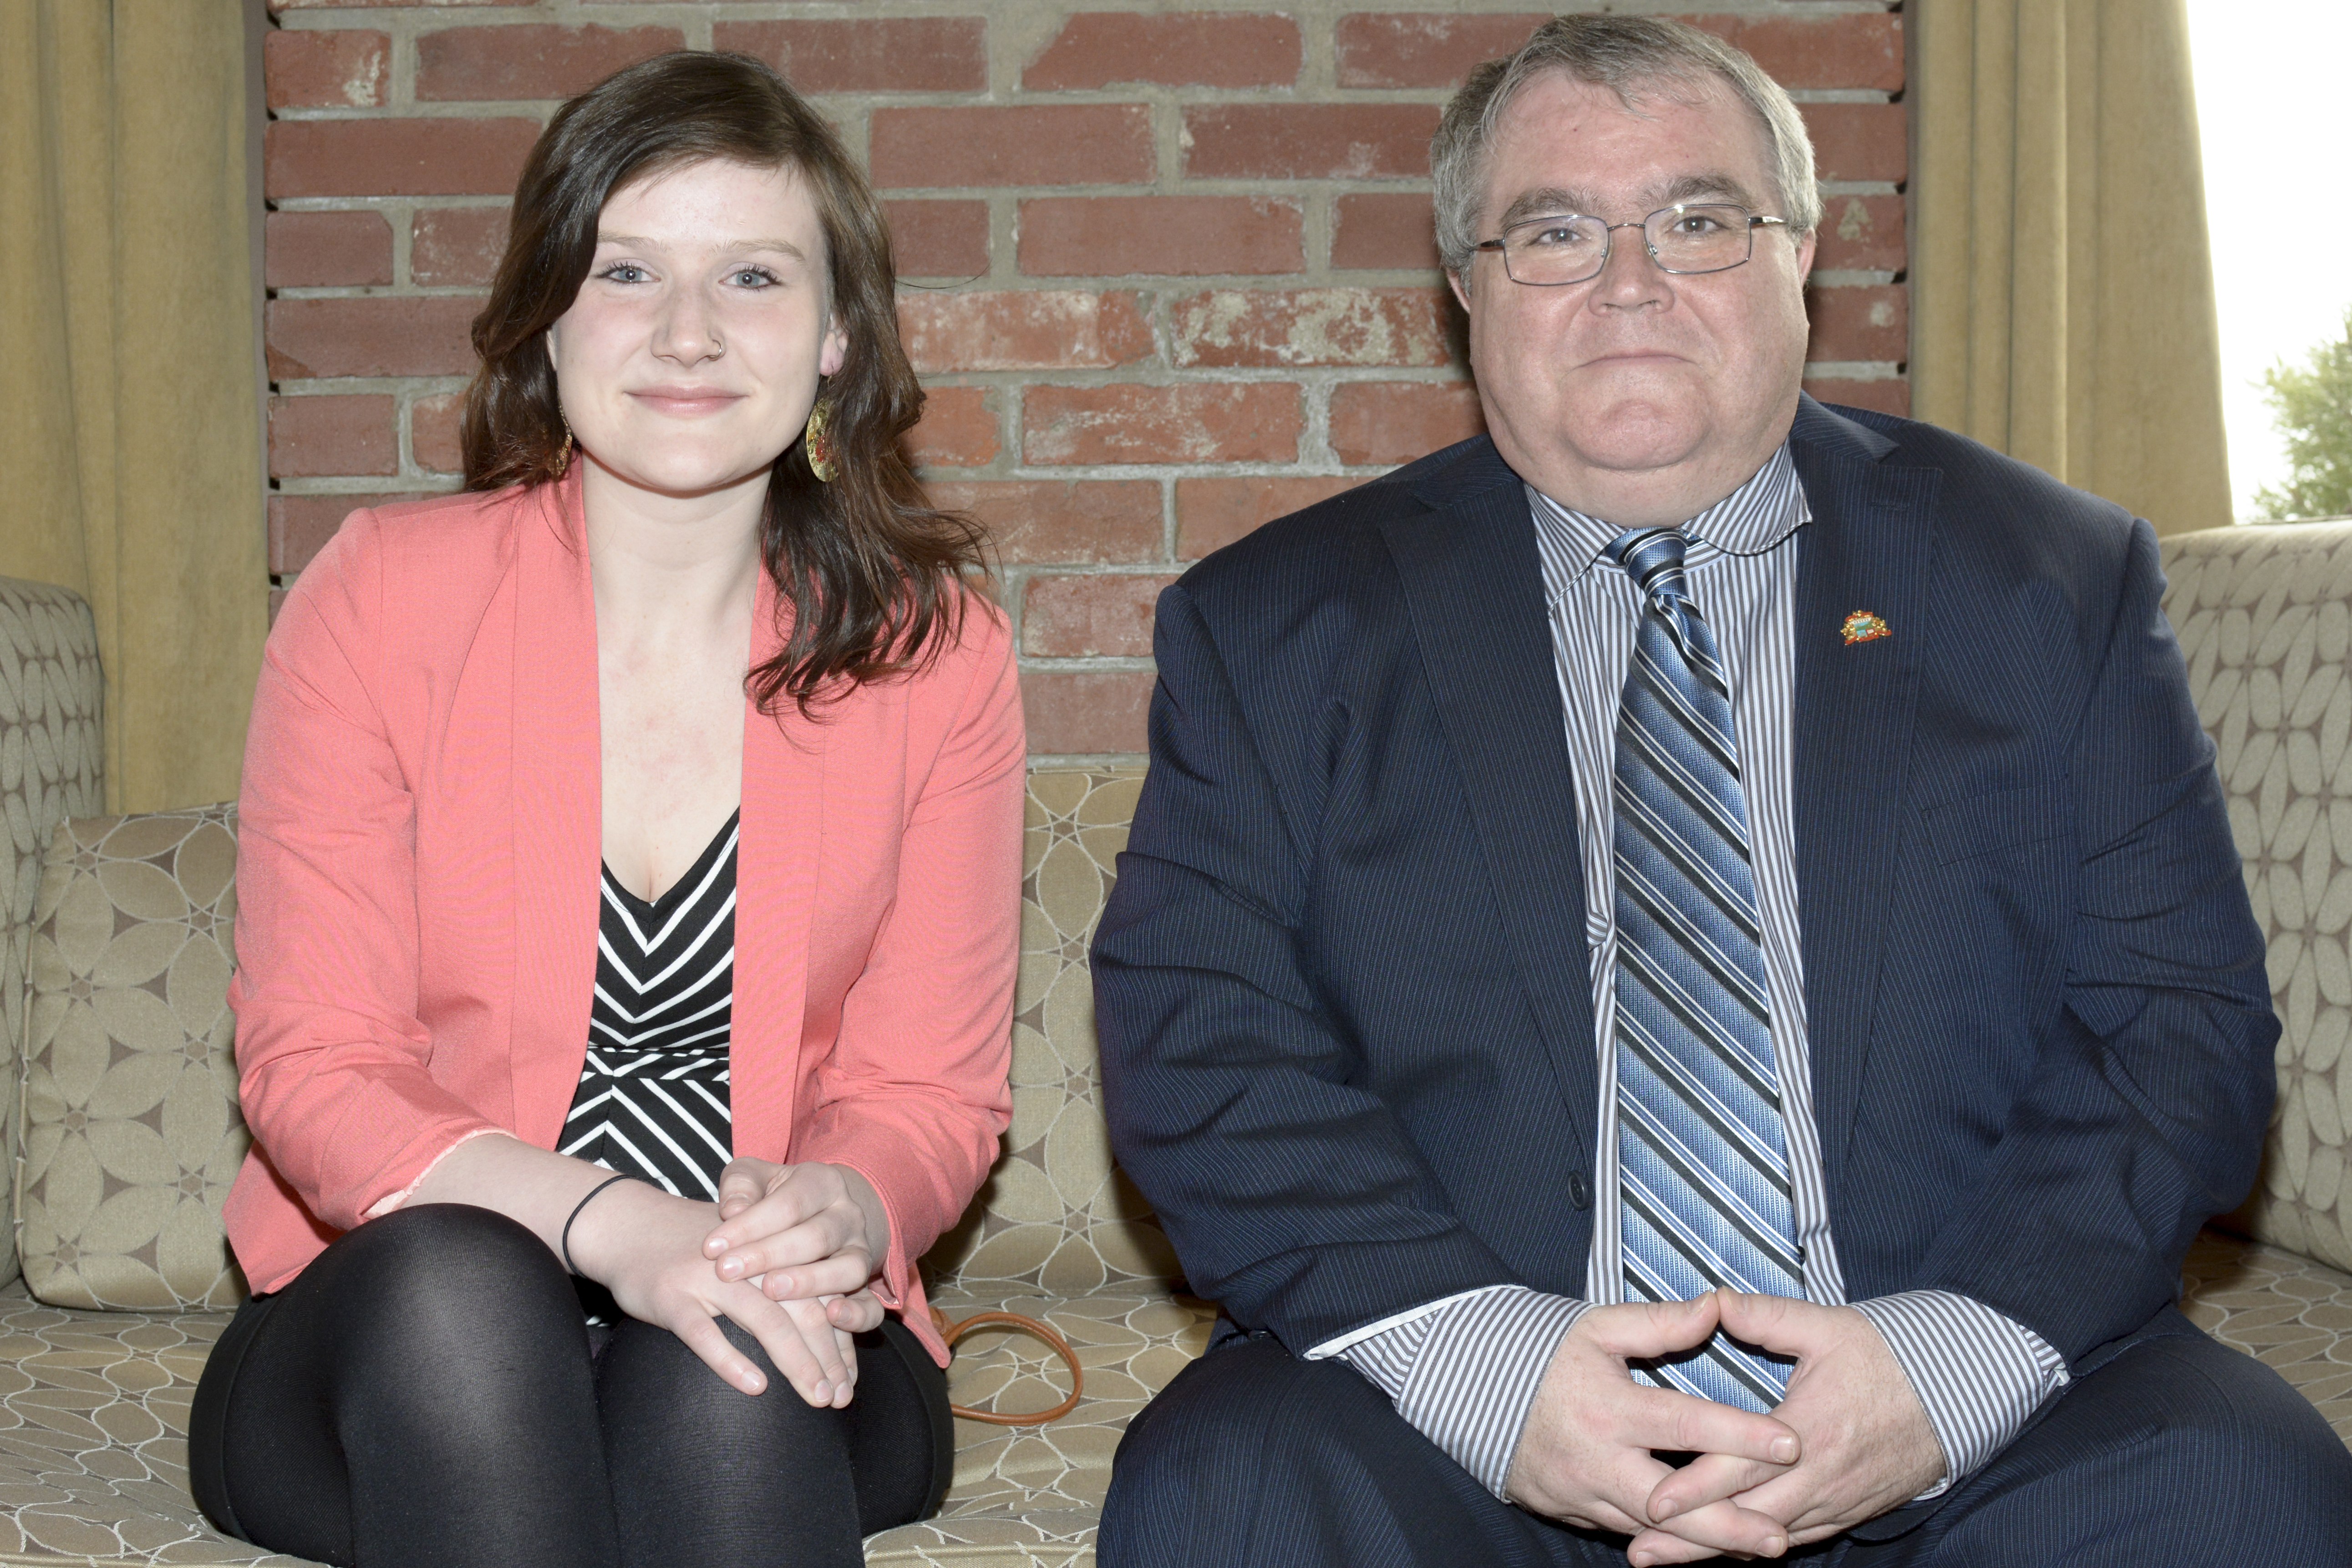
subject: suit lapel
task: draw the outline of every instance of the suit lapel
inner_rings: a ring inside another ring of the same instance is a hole
[[[747,699],[743,753],[742,816],[739,846],[730,1099],[736,1152],[780,1162],[789,1159],[824,830],[830,728],[852,720],[839,709],[811,722],[787,699],[778,719],[761,713]],[[781,647],[773,582],[762,572],[755,610],[752,662],[762,663]]]
[[[1467,793],[1470,815],[1497,893],[1502,919],[1573,1121],[1589,1154],[1598,1092],[1581,871],[1571,776],[1533,523],[1520,482],[1483,439],[1456,464],[1434,476],[1418,491],[1434,512],[1387,521],[1381,528],[1399,570],[1423,661]]]
[[[601,750],[594,600],[575,478],[521,497],[514,644],[512,812],[515,873],[515,997],[510,1036],[516,1131],[528,1142],[553,1148],[583,1065],[595,970],[601,858]]]
[[[1908,777],[1919,668],[1926,636],[1937,470],[1881,463],[1891,444],[1805,399],[1792,434],[1792,451],[1813,518],[1801,533],[1795,626],[1793,794],[1808,1039],[1830,1208],[1838,1213],[1840,1186],[1867,1057]],[[1842,626],[1858,610],[1884,620],[1889,635],[1849,644]]]

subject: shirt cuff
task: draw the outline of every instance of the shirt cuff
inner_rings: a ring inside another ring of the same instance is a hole
[[[1487,1288],[1446,1299],[1308,1351],[1308,1359],[1337,1353],[1388,1394],[1403,1418],[1498,1498],[1506,1500],[1506,1481],[1528,1411],[1559,1342],[1591,1304],[1512,1285]]]
[[[1933,1499],[1977,1470],[2009,1444],[2043,1403],[2071,1382],[2063,1358],[2034,1331],[1973,1299],[1946,1291],[1910,1291],[1853,1303],[1879,1330],[1921,1404],[1946,1458],[1945,1478],[1912,1500]]]

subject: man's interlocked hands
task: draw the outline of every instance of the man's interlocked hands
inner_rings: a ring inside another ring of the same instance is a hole
[[[1557,1349],[1526,1422],[1507,1482],[1509,1496],[1525,1508],[1570,1523],[1631,1535],[1628,1560],[1638,1568],[1724,1555],[1777,1557],[1791,1547],[1828,1538],[1908,1501],[1943,1475],[1944,1458],[1924,1410],[1878,1331],[1858,1311],[1782,1298],[1717,1291],[1687,1302],[1604,1307],[1584,1313]],[[1785,1400],[1769,1417],[1633,1382],[1626,1362],[1695,1348],[1720,1327],[1738,1340],[1797,1358]],[[1658,1453],[1696,1453],[1700,1457],[1677,1470],[1656,1458]]]

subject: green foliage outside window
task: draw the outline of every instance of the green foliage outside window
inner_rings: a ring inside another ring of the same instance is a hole
[[[2291,475],[2282,489],[2263,488],[2254,498],[2257,521],[2286,521],[2352,516],[2352,311],[2347,311],[2344,335],[2314,349],[2301,369],[2282,363],[2263,376],[2267,397],[2286,446]]]

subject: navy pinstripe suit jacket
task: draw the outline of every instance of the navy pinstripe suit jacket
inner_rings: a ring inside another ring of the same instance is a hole
[[[1577,831],[1534,532],[1521,483],[1482,437],[1262,529],[1196,566],[1159,600],[1150,771],[1092,955],[1108,1110],[1118,1157],[1160,1215],[1195,1289],[1296,1351],[1435,1298],[1496,1282],[1581,1295],[1591,1226],[1597,1087]],[[1790,439],[1814,518],[1799,538],[1793,789],[1808,1022],[1831,1215],[1853,1298],[1931,1287],[1970,1295],[2034,1329],[2074,1364],[2171,1303],[2192,1233],[2250,1187],[2271,1098],[2276,1022],[2221,796],[2167,621],[2154,534],[2116,508],[1946,431],[1805,399]],[[1882,616],[1893,635],[1848,646],[1840,624],[1857,608]]]

